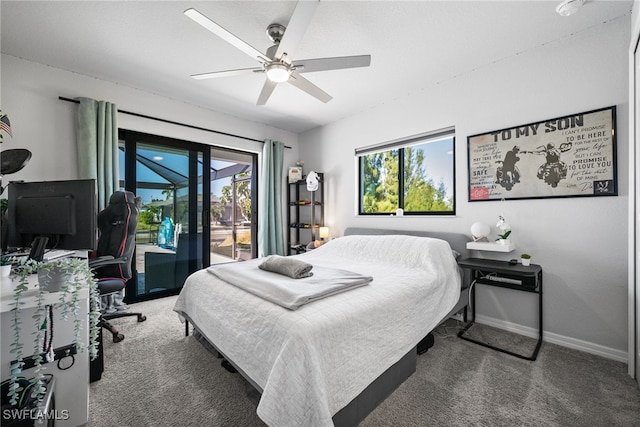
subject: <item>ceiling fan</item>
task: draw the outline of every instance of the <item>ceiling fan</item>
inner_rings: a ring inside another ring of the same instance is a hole
[[[371,57],[367,55],[321,58],[302,60],[292,60],[293,55],[301,40],[307,28],[318,5],[318,1],[302,1],[298,2],[287,27],[274,22],[267,27],[267,34],[274,44],[264,54],[234,35],[193,8],[187,9],[184,14],[205,28],[261,63],[261,67],[229,70],[191,75],[195,79],[203,79],[232,76],[253,73],[265,73],[266,77],[264,85],[257,101],[257,105],[264,105],[271,95],[278,84],[287,82],[325,103],[331,100],[331,96],[302,76],[301,73],[361,67],[366,67],[370,65]]]

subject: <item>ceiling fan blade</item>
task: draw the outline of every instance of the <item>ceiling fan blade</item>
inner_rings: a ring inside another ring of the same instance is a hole
[[[268,60],[262,53],[211,20],[193,8],[191,8],[184,11],[184,14],[191,19],[216,35],[253,58],[261,62],[264,62]]]
[[[297,68],[297,73],[302,73],[350,68],[365,67],[370,66],[371,59],[371,55],[361,55],[357,56],[334,57],[292,61],[292,65]]]
[[[331,96],[312,83],[311,82],[295,72],[294,71],[288,81],[288,82],[299,89],[305,92],[321,101],[325,103],[329,102],[333,98]]]
[[[319,2],[318,0],[299,0],[290,19],[285,31],[284,35],[277,48],[274,58],[280,59],[286,53],[287,57],[292,57],[299,44],[303,37],[305,32],[311,21]]]
[[[278,83],[274,82],[267,78],[266,77],[265,82],[257,102],[257,105],[265,105],[267,101],[273,92]]]
[[[209,79],[214,78],[235,76],[242,75],[259,72],[264,72],[263,68],[258,67],[256,68],[252,68],[238,69],[222,71],[203,73],[191,75],[191,77],[197,80]]]

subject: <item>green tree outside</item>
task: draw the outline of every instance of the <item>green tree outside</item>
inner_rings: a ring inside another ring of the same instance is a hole
[[[365,213],[391,213],[397,210],[399,201],[398,192],[399,188],[398,181],[398,149],[384,152],[370,154],[362,157],[363,167],[363,208]]]
[[[244,218],[249,219],[251,218],[252,207],[251,202],[251,194],[250,179],[246,179],[241,181],[236,182],[236,205],[239,207]],[[223,187],[221,190],[220,203],[223,205],[232,204],[232,184]],[[247,171],[236,175],[237,179],[248,178],[251,176],[251,172]],[[220,211],[220,218],[222,213]]]
[[[364,213],[394,213],[399,206],[399,150],[392,150],[368,155],[361,157],[363,175],[362,180],[363,189],[362,202]],[[428,176],[427,172],[424,168],[425,153],[423,149],[412,147],[405,147],[404,152],[403,176],[404,182],[404,204],[403,208],[405,212],[424,212],[453,211],[453,199],[446,196],[446,187],[442,179],[437,185]]]

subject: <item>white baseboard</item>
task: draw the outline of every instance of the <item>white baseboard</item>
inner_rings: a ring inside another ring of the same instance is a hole
[[[569,348],[574,349],[603,357],[628,364],[628,354],[624,351],[611,348],[585,341],[545,331],[543,331],[543,341]],[[481,315],[476,315],[476,322],[522,335],[534,338],[538,338],[538,330],[533,328]]]

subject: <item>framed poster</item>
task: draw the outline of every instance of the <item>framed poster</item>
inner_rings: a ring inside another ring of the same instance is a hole
[[[490,132],[468,137],[468,165],[469,201],[479,201],[584,196],[617,196],[616,144],[616,106],[605,108]]]

